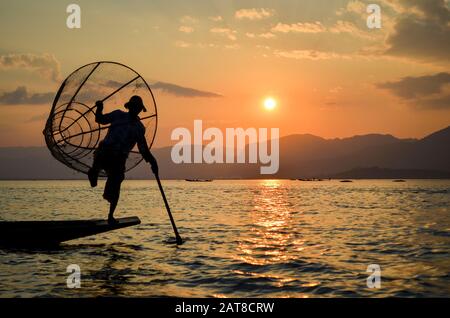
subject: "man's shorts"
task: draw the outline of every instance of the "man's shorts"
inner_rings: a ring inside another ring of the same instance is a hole
[[[99,170],[102,169],[107,173],[107,179],[103,195],[104,199],[111,203],[118,200],[120,195],[120,190],[121,184],[125,177],[127,155],[121,152],[100,145],[96,151],[94,155],[94,159],[95,165]]]

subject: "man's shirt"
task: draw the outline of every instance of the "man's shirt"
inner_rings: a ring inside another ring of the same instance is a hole
[[[111,124],[103,141],[103,146],[116,150],[128,155],[137,143],[140,151],[142,155],[148,151],[145,135],[145,127],[138,118],[132,119],[128,113],[120,110],[116,110],[107,114],[97,114],[96,117],[97,121],[101,124]]]

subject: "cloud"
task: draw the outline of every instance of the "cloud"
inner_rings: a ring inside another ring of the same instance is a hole
[[[60,64],[56,59],[54,55],[45,53],[46,54],[38,54],[25,53],[21,54],[12,54],[0,55],[0,70],[7,69],[24,69],[30,71],[35,72],[44,78],[54,81],[59,81],[60,77]]]
[[[18,86],[15,91],[0,93],[0,105],[30,105],[51,103],[54,97],[54,93],[34,93],[30,94],[25,86]]]
[[[391,82],[377,83],[376,86],[381,89],[386,89],[396,96],[404,100],[414,104],[420,107],[435,108],[450,108],[450,74],[443,72],[438,74],[415,77],[405,77],[397,81]]]
[[[344,8],[339,9],[336,13],[339,19],[335,26],[328,29],[335,33],[347,33],[362,38],[378,42],[375,46],[364,48],[359,51],[367,56],[408,59],[412,61],[447,65],[450,60],[450,13],[449,0],[380,0],[381,10],[382,28],[378,30],[367,31],[365,26],[367,15],[366,9],[370,1],[348,1]],[[353,23],[359,30],[348,24]],[[381,41],[382,36],[385,40]]]
[[[28,105],[51,104],[53,101],[55,95],[53,92],[43,93],[30,93],[25,86],[18,86],[14,91],[0,93],[0,105]],[[153,89],[158,90],[179,97],[199,97],[214,98],[223,97],[222,95],[215,93],[181,86],[174,84],[162,82],[157,82],[149,86]],[[95,91],[87,91],[82,94],[77,95],[77,100],[93,100],[102,98],[106,94]],[[114,86],[118,83],[111,80],[108,84],[110,87]],[[34,121],[42,119],[40,116],[39,118],[29,119]],[[63,96],[64,99],[68,99],[72,96]]]
[[[393,56],[408,57],[424,61],[436,62],[436,60],[446,62],[450,61],[450,9],[445,0],[398,0],[397,4],[402,6],[404,12],[396,21],[394,25],[394,30],[389,35],[386,41],[388,48],[384,53]]]
[[[214,93],[199,90],[191,88],[184,87],[171,83],[163,82],[159,81],[149,85],[151,89],[160,90],[166,93],[181,97],[222,97],[221,95]],[[109,87],[117,88],[123,84],[112,79],[105,84]],[[146,88],[145,84],[142,83],[137,85],[137,89],[142,87]],[[96,93],[93,90],[91,93],[92,94]]]
[[[197,43],[196,45],[200,48],[219,48],[220,46],[220,45],[213,43]]]
[[[227,49],[237,49],[241,47],[237,44],[227,44],[229,45],[225,45],[224,48]]]
[[[381,4],[384,6],[386,6],[391,9],[395,12],[398,13],[402,13],[405,11],[401,4],[399,2],[401,1],[395,0],[380,0]]]
[[[215,93],[184,87],[177,85],[169,83],[161,82],[157,82],[149,86],[153,89],[160,90],[166,93],[179,97],[188,97],[192,98],[197,97],[202,97],[213,98],[222,97],[222,95]]]
[[[270,50],[270,46],[264,45],[256,45],[256,48],[261,49]]]
[[[176,41],[175,44],[176,47],[183,48],[187,48],[191,47],[191,44],[184,41]]]
[[[339,16],[343,15],[347,13],[354,13],[360,15],[364,15],[366,12],[367,4],[364,3],[360,1],[354,0],[353,1],[349,1],[346,5],[346,7],[340,9],[335,13]]]
[[[239,45],[235,44],[232,45],[228,44],[206,43],[208,42],[194,42],[176,41],[174,44],[175,46],[183,49],[194,48],[198,48],[202,49],[209,48],[233,48],[235,49],[240,47]]]
[[[220,16],[213,16],[209,17],[210,20],[215,22],[219,22],[224,20],[223,19],[222,16],[218,15]]]
[[[448,4],[446,0],[399,0],[404,6],[419,10],[419,12],[422,12],[424,16],[430,18],[434,18],[444,22],[448,22],[450,18],[450,10]]]
[[[442,109],[450,109],[450,94],[449,94],[442,96],[423,99],[420,102],[417,106],[420,108],[437,109],[435,110]]]
[[[259,20],[273,16],[275,12],[273,9],[259,8],[260,9],[254,8],[250,8],[252,9],[241,9],[235,12],[235,18],[240,20],[244,19],[255,20]]]
[[[336,94],[343,90],[344,89],[340,86],[337,86],[329,90],[329,93],[334,94]]]
[[[27,120],[24,122],[26,123],[41,122],[45,120],[49,117],[49,114],[47,113],[43,113],[45,114],[36,115],[31,117]]]
[[[335,25],[329,28],[330,33],[335,33],[339,34],[343,33],[347,33],[357,37],[368,39],[373,39],[374,37],[368,33],[363,31],[354,24],[350,22],[346,21],[338,20]]]
[[[194,30],[194,28],[189,26],[180,26],[178,30],[181,32],[186,33],[192,33]]]
[[[258,37],[263,38],[269,39],[277,37],[276,36],[276,35],[270,32],[266,32],[266,33],[259,34]]]
[[[329,27],[324,26],[321,22],[300,22],[291,24],[279,23],[271,29],[272,32],[285,33],[319,33],[330,32],[335,34],[339,34],[346,33],[357,37],[369,39],[373,39],[373,36],[357,27],[354,23],[347,21],[342,20],[338,20],[333,26]]]
[[[312,23],[307,22],[303,23],[299,22],[294,24],[289,24],[279,23],[274,27],[272,28],[272,32],[289,33],[289,32],[298,33],[315,33],[326,32],[327,28],[326,27],[322,25],[322,23],[317,21]]]
[[[209,31],[212,33],[213,33],[227,37],[230,40],[234,41],[237,39],[235,33],[236,35],[237,31],[232,30],[228,28],[213,28]]]
[[[293,50],[287,51],[278,50],[274,51],[274,56],[280,57],[296,59],[322,60],[342,58],[349,58],[349,56],[336,53],[332,52],[319,51],[313,50]]]
[[[198,20],[197,19],[192,17],[193,16],[186,15],[180,18],[180,22],[184,24],[194,24],[198,23]]]
[[[377,84],[377,87],[390,90],[396,95],[402,98],[407,99],[411,99],[438,93],[441,93],[445,85],[450,84],[450,74],[443,72],[433,75],[429,75],[418,77],[405,77],[398,81],[394,82],[389,82],[381,83]]]

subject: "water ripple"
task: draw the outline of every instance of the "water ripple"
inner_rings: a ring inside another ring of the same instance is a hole
[[[117,216],[138,215],[143,222],[138,226],[71,242],[54,249],[29,250],[19,249],[0,249],[0,297],[88,297],[118,296],[250,297],[447,297],[450,293],[450,236],[449,197],[450,181],[408,181],[400,184],[389,181],[360,181],[344,185],[336,181],[316,183],[271,180],[251,181],[216,181],[206,184],[177,181],[164,181],[169,201],[185,243],[180,247],[173,244],[172,230],[157,189],[148,181],[126,181]],[[101,218],[107,215],[107,205],[100,199],[103,182],[93,191],[85,181],[0,181],[0,220]],[[382,271],[382,286],[379,290],[366,288],[369,264],[379,264]],[[67,267],[77,263],[81,269],[82,289],[66,288]]]

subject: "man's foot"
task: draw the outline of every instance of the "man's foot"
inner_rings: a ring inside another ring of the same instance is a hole
[[[109,215],[108,218],[108,223],[111,225],[117,224],[118,222],[113,216]]]
[[[95,170],[91,168],[88,172],[88,178],[90,182],[91,187],[95,187],[97,186],[98,176],[98,175]]]

